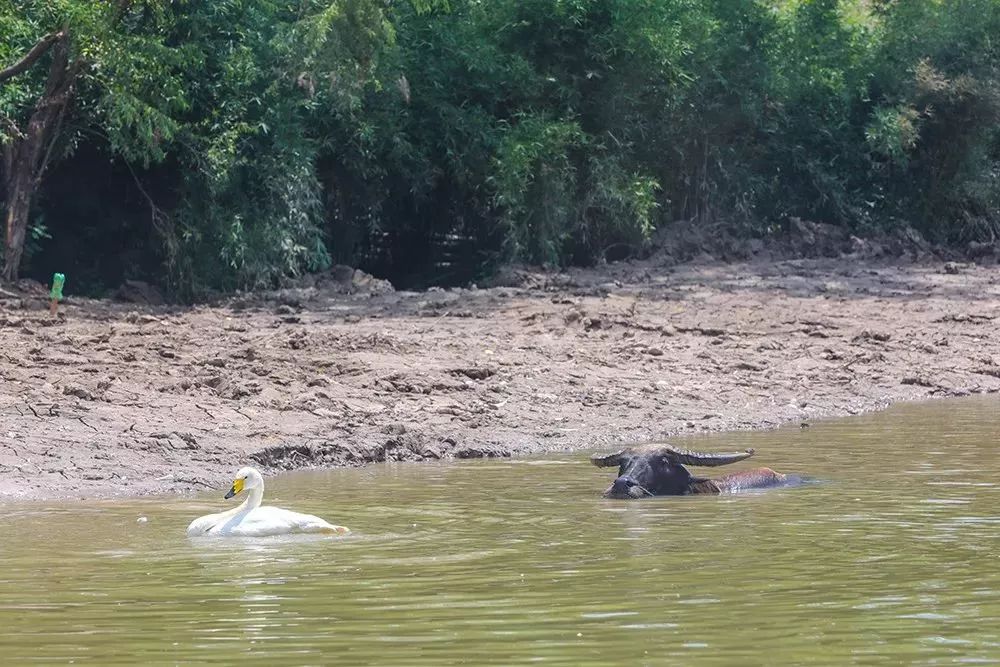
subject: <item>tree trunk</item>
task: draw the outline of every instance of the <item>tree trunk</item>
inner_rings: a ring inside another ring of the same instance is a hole
[[[51,155],[54,142],[57,138],[65,110],[70,100],[80,65],[79,59],[70,63],[68,30],[57,33],[52,51],[52,60],[45,89],[37,103],[24,132],[15,131],[4,148],[4,178],[6,194],[4,266],[2,276],[3,280],[14,281],[18,277],[33,198]]]
[[[24,160],[17,160],[12,166],[12,173],[7,183],[6,206],[7,206],[4,266],[3,276],[4,280],[11,281],[17,280],[20,263],[23,251],[33,192],[32,171]]]

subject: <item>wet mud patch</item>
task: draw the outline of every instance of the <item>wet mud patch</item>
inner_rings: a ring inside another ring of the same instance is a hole
[[[257,464],[270,470],[289,470],[314,467],[355,466],[378,462],[412,462],[450,458],[465,459],[510,456],[511,450],[498,444],[484,443],[473,444],[460,442],[452,438],[408,430],[400,424],[386,429],[384,435],[361,439],[348,438],[340,442],[325,441],[300,444],[285,444],[266,448],[250,454],[250,458]]]

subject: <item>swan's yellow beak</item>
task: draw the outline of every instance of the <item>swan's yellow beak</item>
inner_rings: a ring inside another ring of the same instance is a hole
[[[236,479],[233,483],[231,488],[228,493],[224,496],[225,500],[231,498],[241,492],[244,488],[244,479]]]

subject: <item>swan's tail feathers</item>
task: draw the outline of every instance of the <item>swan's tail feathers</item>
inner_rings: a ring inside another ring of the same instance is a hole
[[[349,534],[351,530],[346,527],[334,525],[328,525],[322,529],[322,532],[330,534],[343,535]]]

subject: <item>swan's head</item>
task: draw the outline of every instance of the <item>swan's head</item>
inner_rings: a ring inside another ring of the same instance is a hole
[[[250,489],[263,486],[263,478],[260,472],[251,467],[244,467],[237,472],[236,477],[229,491],[225,496],[226,500],[240,493],[245,489]]]

